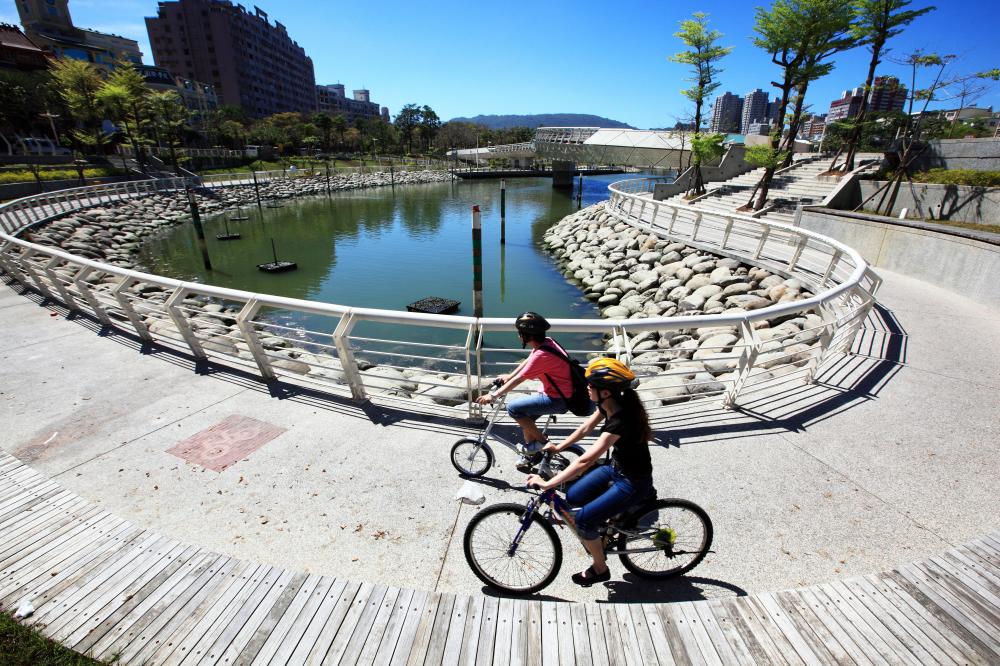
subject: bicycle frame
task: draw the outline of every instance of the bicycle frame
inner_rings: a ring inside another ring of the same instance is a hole
[[[499,419],[500,410],[506,403],[507,395],[505,394],[500,400],[495,402],[495,405],[489,415],[486,426],[479,434],[477,438],[480,445],[487,446],[487,440],[491,438],[518,453],[522,453],[521,446],[514,441],[509,440],[501,435],[493,432],[494,427]],[[549,414],[544,425],[541,430],[542,434],[546,434],[551,423],[555,421],[555,414]]]

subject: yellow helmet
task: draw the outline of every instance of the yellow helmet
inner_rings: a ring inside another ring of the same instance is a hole
[[[604,357],[600,357],[592,360],[586,368],[585,376],[589,384],[598,388],[620,391],[631,387],[636,378],[635,374],[622,363],[616,359]]]

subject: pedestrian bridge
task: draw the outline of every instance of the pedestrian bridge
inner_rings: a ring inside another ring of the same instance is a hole
[[[504,158],[511,160],[517,166],[538,159],[575,164],[611,164],[647,168],[678,168],[686,161],[689,150],[686,137],[680,133],[669,131],[597,128],[593,127],[542,127],[537,130],[533,140],[529,142],[448,151],[449,158],[472,163]]]

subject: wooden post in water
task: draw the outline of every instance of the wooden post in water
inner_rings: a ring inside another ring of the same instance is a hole
[[[390,167],[391,187],[394,191],[394,167],[392,163],[390,163]]]
[[[582,206],[583,183],[584,177],[581,169],[579,180],[579,188],[577,194],[577,202],[578,208],[579,210]]]
[[[212,265],[208,251],[203,227],[202,226],[198,207],[192,191],[188,188],[187,195],[193,224],[195,228],[197,238],[200,251],[203,259],[203,263],[206,270],[212,270]]]
[[[481,215],[479,206],[475,204],[472,208],[472,242],[473,264],[473,300],[474,316],[478,318],[483,317],[482,271]]]
[[[252,171],[252,174],[255,191],[257,204],[260,211],[262,212],[262,206],[260,193],[259,189],[259,185],[257,179],[255,171]]]
[[[501,245],[505,244],[505,204],[506,198],[505,194],[506,192],[505,179],[501,179],[500,206],[500,241]]]
[[[327,187],[328,199],[331,195],[330,174],[330,165],[328,159],[326,162],[326,183]]]

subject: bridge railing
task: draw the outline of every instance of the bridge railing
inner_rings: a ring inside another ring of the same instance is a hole
[[[599,128],[593,127],[543,127],[537,129],[534,141],[536,145],[539,143],[548,143],[579,144],[584,142],[598,131]]]
[[[512,331],[512,319],[431,315],[330,304],[183,281],[111,265],[16,237],[29,226],[84,208],[184,188],[181,178],[81,188],[23,199],[0,207],[0,268],[20,283],[110,326],[131,330],[139,338],[185,351],[198,358],[249,369],[264,378],[308,384],[361,400],[371,397],[416,408],[479,416],[479,407],[468,400],[481,392],[490,377],[509,371],[523,351],[485,343],[487,335]],[[799,281],[814,294],[800,300],[780,299],[778,305],[749,311],[733,308],[717,314],[622,319],[553,319],[553,333],[581,333],[604,337],[606,350],[571,349],[577,355],[602,353],[622,359],[642,375],[641,395],[653,417],[677,403],[712,396],[731,406],[740,398],[810,380],[839,353],[848,352],[873,303],[880,280],[854,250],[828,238],[800,229],[744,216],[690,211],[636,195],[644,186],[626,182],[613,185],[606,209],[612,220],[707,251],[765,267],[772,273]],[[311,328],[292,325],[280,313],[310,314]],[[431,343],[431,331],[451,330]]]

